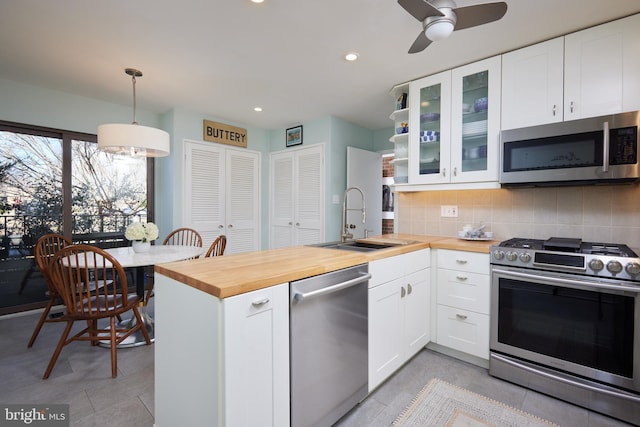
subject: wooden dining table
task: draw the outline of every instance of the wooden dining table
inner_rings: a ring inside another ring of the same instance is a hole
[[[174,245],[150,245],[148,252],[136,252],[130,247],[121,247],[104,249],[117,260],[125,269],[130,268],[135,269],[136,283],[136,292],[140,299],[140,313],[152,341],[154,341],[154,323],[152,318],[147,312],[144,294],[145,290],[145,267],[152,266],[158,264],[192,259],[203,254],[205,249],[201,247]],[[120,344],[118,348],[134,347],[146,344],[145,338],[140,330],[133,334]],[[136,321],[135,316],[130,319],[124,320],[120,322],[119,327],[124,328],[134,326]],[[105,347],[109,347],[111,342],[105,341],[101,341],[99,345]]]

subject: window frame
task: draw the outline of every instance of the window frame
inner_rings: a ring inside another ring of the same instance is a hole
[[[97,143],[97,135],[86,133],[12,122],[0,120],[0,131],[26,134],[36,136],[41,136],[60,139],[62,142],[62,154],[63,163],[62,168],[63,214],[62,223],[63,235],[71,240],[72,236],[72,163],[72,142],[73,140]],[[155,170],[155,165],[154,158],[148,157],[146,162],[147,206],[147,221],[153,222],[155,217],[155,182],[154,178]]]

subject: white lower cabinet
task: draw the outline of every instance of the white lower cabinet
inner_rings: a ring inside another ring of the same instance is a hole
[[[224,394],[226,401],[224,406],[226,426],[270,426],[277,427],[289,424],[289,284],[283,284],[275,287],[243,294],[225,299],[224,314],[225,335],[224,339],[225,369]]]
[[[435,341],[440,345],[488,360],[489,356],[489,329],[490,285],[489,258],[488,254],[438,249],[437,254],[437,300],[435,305],[436,313],[436,336]]]
[[[283,284],[224,299],[220,299],[162,275],[155,274],[155,427],[188,426],[289,426],[289,284]]]
[[[370,262],[369,271],[372,276],[369,282],[369,299],[368,303],[369,354],[368,358],[369,374],[369,391],[373,390],[429,342],[430,338],[429,316],[430,298],[430,248]]]

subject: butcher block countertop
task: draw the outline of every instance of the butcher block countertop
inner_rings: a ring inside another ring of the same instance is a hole
[[[490,242],[467,241],[439,236],[429,236],[406,234],[389,234],[364,239],[373,243],[392,243],[394,247],[368,252],[360,252],[308,246],[301,246],[244,253],[155,265],[156,272],[219,298],[224,298],[287,282],[317,275],[392,256],[427,248],[450,249],[489,253]]]
[[[487,253],[486,254],[490,253],[490,246],[500,242],[496,240],[486,241],[464,240],[456,238],[442,238],[442,239],[435,241],[430,244],[430,247],[436,249],[448,249],[472,252]]]

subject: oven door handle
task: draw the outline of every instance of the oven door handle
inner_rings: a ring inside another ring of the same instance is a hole
[[[590,289],[597,288],[605,290],[620,291],[626,291],[636,293],[640,293],[640,287],[638,286],[621,284],[611,284],[593,281],[589,281],[587,285],[584,280],[576,280],[567,278],[563,278],[547,275],[535,274],[505,270],[497,268],[493,268],[491,273],[496,273],[505,276],[509,276],[515,278],[526,279],[538,282],[542,279],[548,282],[560,285],[566,285],[572,287],[583,289]]]
[[[503,363],[522,369],[531,373],[545,377],[578,388],[587,389],[599,393],[607,394],[607,395],[615,397],[620,397],[640,404],[640,399],[630,393],[615,392],[617,391],[603,387],[602,388],[593,386],[584,382],[578,382],[566,377],[547,372],[541,369],[536,369],[516,361],[505,358],[497,354],[492,352],[491,357],[496,359]]]

